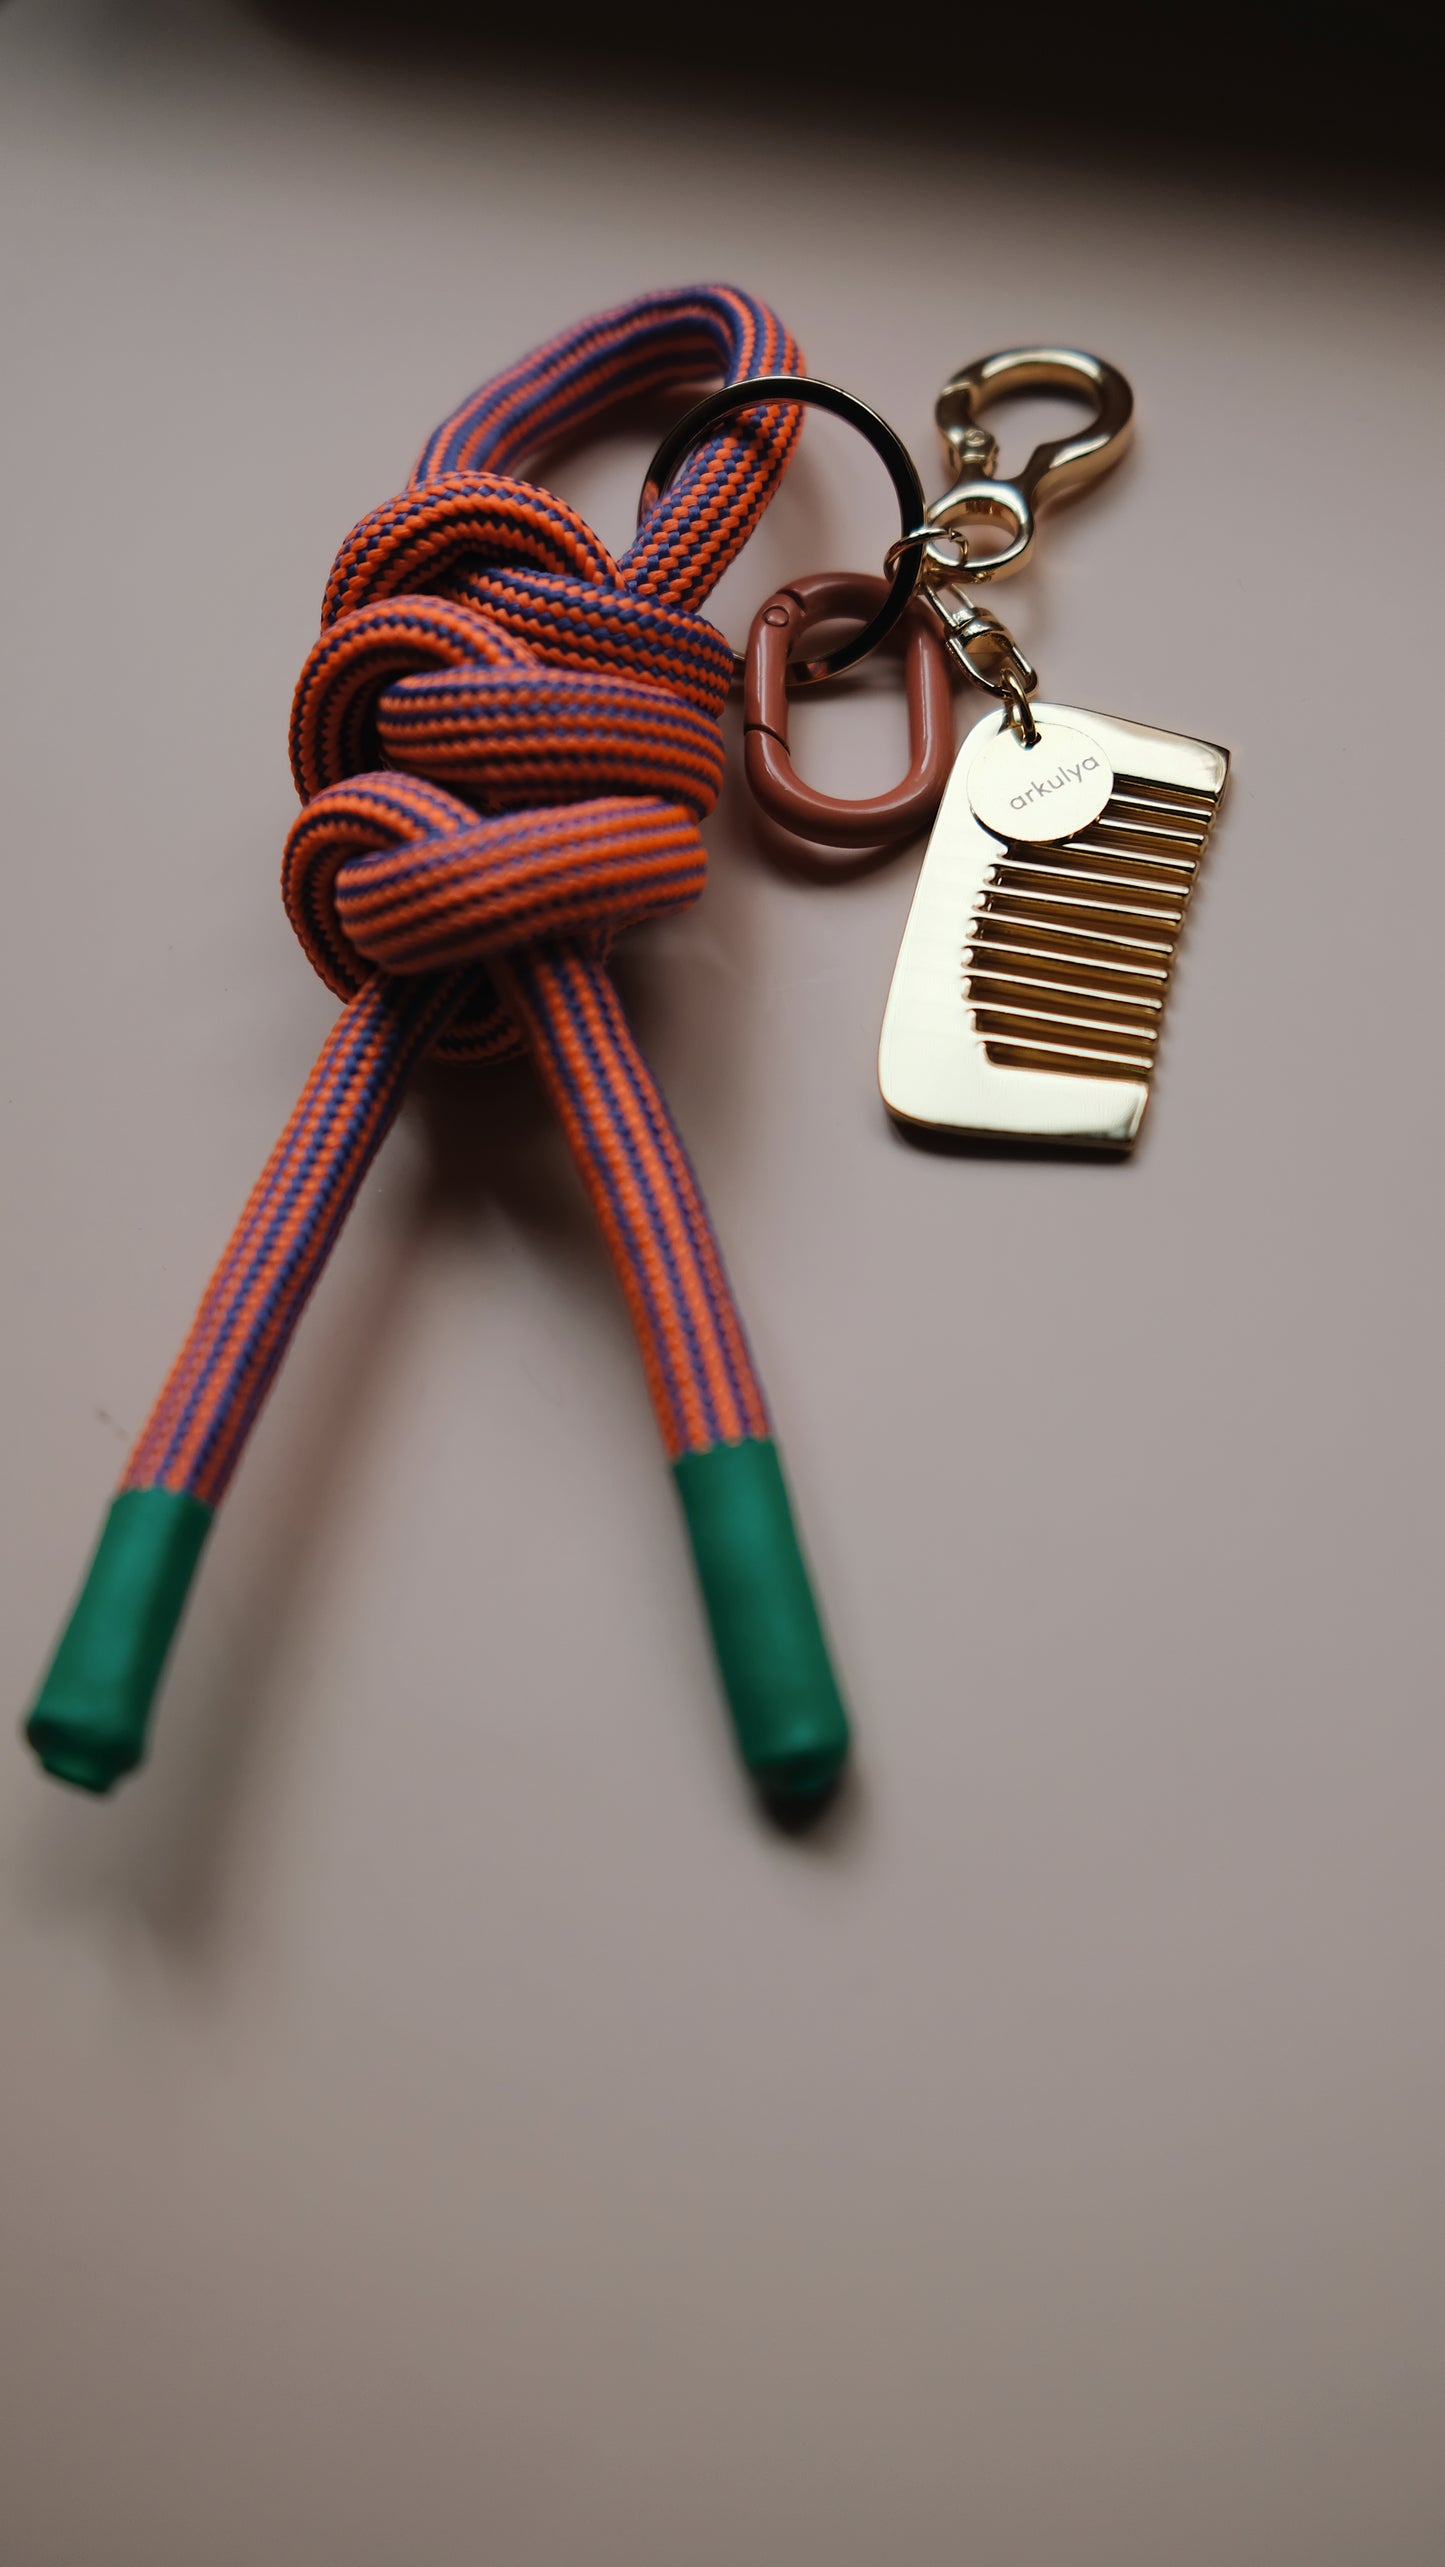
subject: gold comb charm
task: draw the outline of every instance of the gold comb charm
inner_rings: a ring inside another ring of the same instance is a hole
[[[935,823],[897,961],[882,1030],[878,1070],[884,1103],[903,1123],[947,1133],[1123,1149],[1134,1143],[1147,1104],[1169,979],[1197,871],[1228,774],[1228,754],[1210,743],[1065,706],[1035,702],[1022,738],[1008,708],[985,716],[966,737]]]

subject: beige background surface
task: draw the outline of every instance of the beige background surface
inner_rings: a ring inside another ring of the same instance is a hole
[[[771,1837],[737,1783],[627,1327],[558,1141],[523,1077],[455,1082],[404,1124],[370,1185],[225,1515],[165,1694],[152,1767],[108,1806],[64,1796],[13,1746],[0,1757],[0,2552],[7,2567],[878,2567],[1436,2567],[1444,2551],[1445,1749],[1438,1699],[1438,838],[1439,262],[1429,231],[1329,196],[968,154],[904,135],[791,137],[707,110],[673,123],[603,98],[363,73],[221,10],[149,19],[18,1],[0,14],[0,786],[4,809],[5,1697],[19,1716],[130,1438],[330,1016],[278,906],[286,709],[334,546],[468,386],[574,316],[652,283],[723,273],[774,300],[815,364],[883,406],[932,472],[931,399],[959,359],[1032,335],[1097,345],[1137,381],[1138,456],[1047,534],[1010,604],[1053,694],[1225,740],[1237,774],[1185,944],[1147,1137],[1127,1168],[924,1155],[891,1132],[875,1098],[873,1047],[917,857],[823,888],[770,868],[735,792],[708,827],[715,876],[700,912],[637,945],[626,986],[706,1180],[772,1392],[862,1738],[858,1789],[813,1842]],[[719,604],[730,626],[786,570],[876,556],[887,513],[870,459],[826,427]],[[819,781],[880,785],[900,755],[889,671],[798,724]],[[645,438],[583,458],[565,485],[620,543]],[[966,217],[1008,204],[1008,259]]]

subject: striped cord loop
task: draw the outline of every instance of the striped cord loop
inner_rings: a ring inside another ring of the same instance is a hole
[[[286,844],[281,885],[289,918],[314,968],[345,1004],[293,1114],[259,1178],[129,1461],[81,1598],[28,1723],[40,1759],[65,1780],[102,1790],[142,1757],[151,1700],[201,1547],[301,1315],[421,1056],[488,1062],[527,1051],[556,1109],[626,1296],[666,1452],[674,1469],[743,1757],[767,1791],[813,1798],[833,1783],[846,1753],[846,1725],[794,1531],[762,1393],[700,1189],[666,1104],[626,1023],[607,966],[618,933],[695,901],[706,872],[699,826],[719,791],[730,650],[696,609],[758,522],[794,449],[801,412],[776,405],[728,421],[692,457],[616,562],[573,508],[518,474],[521,466],[592,427],[620,402],[706,378],[802,371],[800,351],[764,305],[716,285],[647,297],[565,333],[474,394],[429,440],[405,490],[363,518],[340,548],[293,704],[290,757],[302,807]]]

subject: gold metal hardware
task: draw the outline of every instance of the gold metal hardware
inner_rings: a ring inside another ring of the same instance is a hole
[[[1169,978],[1193,882],[1228,773],[1228,754],[1211,744],[1067,706],[1035,703],[1036,746],[1010,741],[1009,711],[987,713],[965,739],[927,850],[896,966],[882,1031],[878,1071],[884,1103],[902,1122],[946,1133],[1128,1149],[1145,1111]],[[1057,768],[1078,768],[1072,804],[1059,787],[1012,807],[1039,758],[1038,785],[1050,787]],[[1037,812],[1056,813],[1067,834],[1046,843],[1027,833]],[[1106,774],[1109,794],[1091,820],[1079,819]],[[998,809],[998,770],[1009,787]],[[986,826],[979,805],[1004,825]]]
[[[956,570],[936,574],[926,552],[919,599],[941,628],[950,652],[975,683],[994,695],[1027,697],[1038,686],[1037,674],[1005,625],[987,608],[966,597],[957,583],[962,575]]]
[[[1117,370],[1080,351],[1038,348],[1007,351],[960,370],[943,389],[936,414],[956,480],[904,544],[919,544],[920,591],[958,663],[1001,702],[966,737],[934,826],[894,974],[880,1043],[879,1080],[887,1108],[904,1123],[947,1133],[1128,1149],[1145,1112],[1168,982],[1190,892],[1228,771],[1228,754],[1208,743],[1064,706],[1031,702],[1037,674],[1005,626],[964,589],[1014,572],[1031,542],[1040,508],[1063,491],[1097,477],[1122,455],[1132,427],[1133,393]],[[1084,431],[1038,445],[1014,481],[997,477],[998,446],[977,415],[993,398],[1042,389],[1088,391],[1095,414]],[[965,529],[980,517],[1003,524],[1009,537],[1002,551],[974,560]]]
[[[1032,541],[1038,512],[1055,498],[1098,477],[1121,457],[1132,433],[1133,395],[1126,378],[1103,360],[1081,350],[1037,347],[1000,351],[959,370],[942,389],[935,413],[947,460],[956,477],[952,487],[926,511],[928,524],[951,535],[980,518],[1004,525],[1009,538],[1000,551],[968,561],[962,575],[972,584],[1013,575]],[[979,421],[979,411],[992,401],[1043,390],[1086,393],[1095,405],[1088,427],[1038,445],[1014,479],[997,477],[998,442]],[[948,577],[946,562],[925,552],[925,573]]]
[[[888,566],[904,551],[919,546],[920,591],[943,631],[950,651],[974,681],[1004,698],[1010,727],[1030,750],[1037,739],[1026,699],[1037,685],[1037,674],[1000,619],[960,595],[961,589],[1014,573],[1033,539],[1039,509],[1065,491],[1096,479],[1122,456],[1132,432],[1133,394],[1119,370],[1085,351],[1037,347],[998,352],[958,371],[940,393],[935,412],[947,459],[960,478],[926,510],[922,525],[891,548]],[[998,444],[977,416],[986,403],[1043,389],[1087,392],[1095,407],[1088,427],[1037,445],[1015,480],[997,478]],[[969,550],[965,528],[980,517],[1004,524],[1010,539],[1000,551],[974,559]]]

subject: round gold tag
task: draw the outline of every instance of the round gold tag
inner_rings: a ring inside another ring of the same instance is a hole
[[[1076,727],[1045,720],[1038,725],[1038,741],[1026,748],[1006,723],[974,760],[968,772],[968,794],[974,813],[984,826],[1004,840],[1054,844],[1089,826],[1100,816],[1114,788],[1114,771],[1098,740]]]

